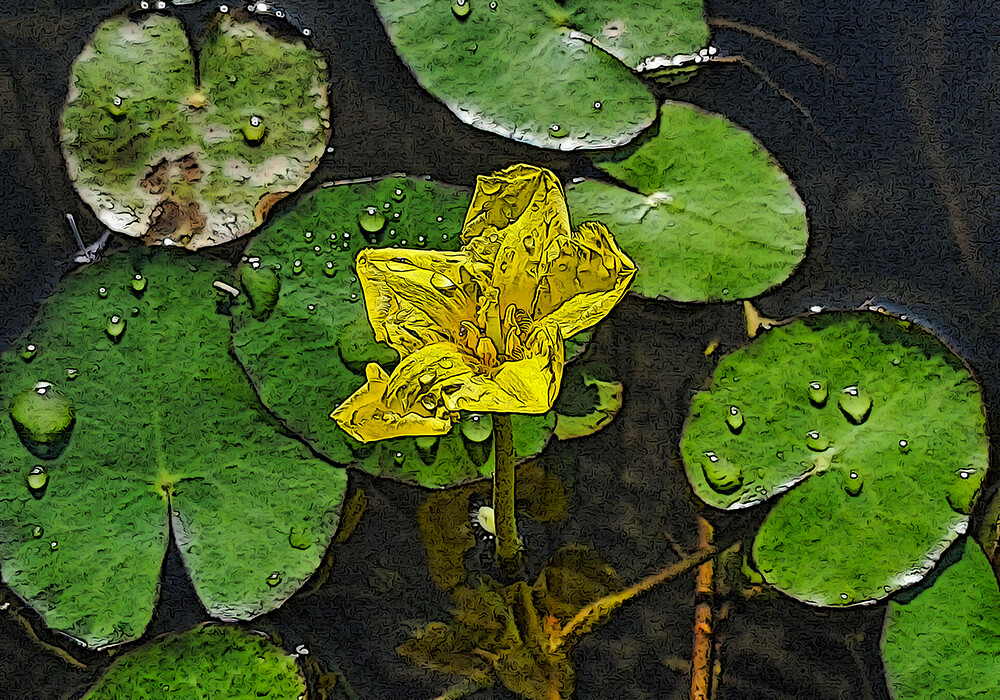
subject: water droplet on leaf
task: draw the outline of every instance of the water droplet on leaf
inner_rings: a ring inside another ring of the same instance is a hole
[[[909,453],[910,449],[909,443],[906,439],[901,439],[898,443],[899,448],[901,453],[905,454]]]
[[[42,497],[49,481],[49,476],[44,466],[38,465],[31,469],[27,477],[27,482],[29,489],[33,496],[37,499]]]
[[[819,407],[824,405],[826,403],[828,396],[828,390],[825,382],[815,380],[811,382],[810,381],[808,389],[810,402],[814,405]]]
[[[832,442],[828,437],[822,435],[819,431],[814,430],[806,433],[806,441],[807,447],[811,450],[819,452],[825,451],[831,446]]]
[[[146,278],[140,274],[135,274],[131,282],[131,289],[137,294],[141,294],[145,291],[147,284]]]
[[[108,297],[108,291],[106,287],[102,286],[103,287],[100,287],[98,291],[99,295],[100,298],[104,299]]]
[[[302,260],[298,259],[293,262],[293,274],[300,274],[303,270]]]
[[[280,584],[282,580],[282,575],[278,572],[273,572],[267,577],[266,582],[269,587],[274,587]]]
[[[20,354],[21,358],[26,362],[30,362],[37,354],[37,346],[34,344],[28,344],[23,349]]]
[[[737,434],[741,432],[744,426],[745,422],[744,416],[738,407],[734,406],[730,406],[726,416],[726,422],[731,432]]]
[[[743,484],[742,470],[737,466],[732,464],[727,460],[719,456],[714,452],[707,452],[703,454],[702,466],[703,472],[708,483],[717,493],[728,494],[734,492]]]
[[[400,202],[404,200],[406,196],[404,192],[401,188],[396,188],[392,195],[392,199],[397,202]]]
[[[851,423],[856,425],[862,423],[867,419],[872,407],[872,400],[864,391],[857,386],[848,386],[840,394],[838,398],[838,403],[842,411]]]
[[[857,496],[861,493],[864,483],[863,478],[856,470],[851,470],[846,477],[844,485],[845,491],[852,496]]]
[[[58,547],[58,542],[56,541],[52,541],[50,545],[50,549],[52,550],[56,550]]]
[[[265,137],[266,128],[261,117],[257,116],[251,116],[247,124],[242,127],[242,131],[245,141],[250,145],[259,145]]]
[[[377,233],[385,227],[386,220],[382,213],[375,206],[368,206],[358,218],[359,225],[365,231],[369,233]],[[398,213],[393,216],[398,219]]]
[[[290,529],[289,536],[289,545],[296,549],[305,550],[312,546],[312,541],[305,532],[305,528],[296,528],[294,527]]]
[[[432,274],[430,282],[434,287],[440,291],[448,292],[453,291],[456,287],[456,283],[451,279],[442,273],[436,272]]]
[[[493,429],[492,414],[470,414],[460,423],[462,434],[469,440],[475,442],[482,442],[488,439],[492,435]]]
[[[112,341],[116,343],[119,342],[126,328],[126,320],[119,315],[111,315],[108,320],[105,329],[107,334]]]
[[[471,8],[471,0],[453,0],[451,7],[453,13],[458,19],[465,19],[470,14]]]
[[[44,533],[44,528],[40,525],[35,525],[32,531],[32,536],[37,539],[42,537]]]
[[[53,448],[61,449],[59,445],[72,429],[75,419],[75,405],[73,400],[56,389],[49,382],[39,382],[35,387],[23,391],[14,397],[10,410],[10,417],[23,443],[34,454],[44,459],[53,457]]]
[[[328,277],[334,277],[336,273],[336,269],[334,263],[331,261],[326,261],[324,268],[324,274]]]
[[[561,138],[565,137],[569,135],[569,131],[560,124],[552,124],[549,129],[550,136],[554,138]]]

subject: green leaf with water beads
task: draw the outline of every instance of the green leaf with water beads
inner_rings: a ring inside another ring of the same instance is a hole
[[[245,234],[261,224],[273,204],[302,185],[319,162],[330,132],[326,63],[320,54],[300,39],[279,38],[255,21],[240,22],[224,12],[213,22],[195,59],[180,21],[156,13],[136,18],[118,17],[103,22],[74,64],[61,123],[61,140],[70,176],[83,199],[107,227],[154,244],[167,240],[191,248],[219,244]]]
[[[250,618],[280,605],[315,571],[335,530],[346,483],[345,472],[313,456],[305,445],[287,436],[259,402],[243,370],[229,353],[231,317],[224,315],[213,282],[229,277],[229,267],[177,251],[139,249],[134,256],[116,255],[67,277],[25,334],[40,350],[31,363],[24,363],[13,348],[0,356],[0,387],[7,405],[23,392],[42,388],[73,403],[73,419],[60,439],[62,452],[46,456],[42,474],[32,474],[39,461],[6,412],[0,421],[0,563],[5,583],[41,615],[47,624],[95,648],[139,638],[152,616],[168,534],[173,532],[197,594],[211,615],[232,619]],[[135,308],[116,342],[106,333],[107,318]],[[148,282],[138,303],[131,282],[139,271]],[[73,382],[65,378],[67,367],[78,370]],[[277,572],[281,580],[272,587],[271,572]]]
[[[147,645],[116,660],[97,684],[85,695],[85,700],[117,700],[121,698],[153,698],[172,697],[196,700],[270,698],[274,700],[298,700],[306,694],[305,680],[293,657],[263,637],[234,627],[204,626],[179,634],[157,638]]]
[[[468,0],[456,11],[454,3],[431,0],[375,0],[375,5],[397,51],[424,88],[444,103],[464,123],[526,143],[552,149],[604,148],[626,144],[652,123],[656,113],[655,99],[635,71],[649,67],[657,59],[692,54],[705,47],[709,34],[700,0],[609,0],[601,3],[576,0]]]
[[[392,177],[381,180],[324,186],[301,201],[296,208],[268,225],[247,249],[247,258],[237,274],[252,277],[252,284],[243,284],[252,304],[234,306],[234,348],[265,405],[316,450],[337,463],[356,467],[377,475],[430,487],[444,487],[491,475],[493,468],[492,438],[488,415],[476,422],[470,413],[447,435],[428,439],[402,438],[362,444],[349,437],[328,415],[363,383],[365,366],[373,361],[389,369],[399,359],[395,351],[376,341],[365,311],[362,290],[354,271],[354,260],[361,249],[373,246],[457,250],[462,242],[459,236],[472,193],[419,178]],[[552,435],[556,418],[551,412],[540,416],[513,415],[516,453],[523,459],[541,452]],[[266,285],[267,293],[279,289],[266,316],[258,313],[260,290],[256,278],[263,274],[274,275],[278,283]]]
[[[870,311],[816,314],[773,329],[719,362],[711,387],[694,396],[681,444],[687,475],[697,495],[714,507],[732,509],[753,506],[784,492],[756,536],[753,553],[758,568],[770,584],[796,598],[818,605],[851,605],[877,600],[922,578],[953,539],[968,528],[970,510],[987,468],[987,439],[980,389],[968,369],[935,337],[910,323]],[[733,405],[739,406],[746,423],[737,435],[726,423]],[[812,383],[828,386],[831,400],[817,404]]]
[[[661,297],[684,302],[726,301],[754,297],[788,278],[804,256],[808,235],[805,207],[787,175],[753,136],[720,115],[707,113],[684,103],[667,102],[662,105],[658,131],[623,160],[597,160],[596,165],[617,181],[611,184],[588,179],[568,187],[567,199],[574,221],[599,220],[607,225],[624,251],[637,263],[638,271],[630,292],[651,298]]]
[[[890,602],[882,642],[882,648],[888,684],[895,700],[956,697],[967,699],[996,698],[1000,677],[1000,593],[995,575],[988,559],[978,544],[970,538],[964,538],[948,551],[939,566],[940,573],[914,589],[903,593]]]

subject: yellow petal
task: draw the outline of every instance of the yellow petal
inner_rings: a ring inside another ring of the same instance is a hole
[[[444,434],[450,429],[452,416],[458,411],[521,413],[544,413],[550,409],[557,396],[563,368],[563,342],[556,327],[536,329],[526,344],[523,359],[504,363],[497,368],[489,369],[462,347],[449,343],[436,343],[417,350],[404,358],[389,377],[379,367],[377,372],[369,367],[368,382],[330,415],[353,437],[363,442],[395,437]]]
[[[563,337],[568,337],[595,324],[605,317],[626,292],[636,273],[636,266],[621,250],[606,227],[598,222],[586,222],[580,226],[579,231],[559,242],[560,254],[552,258],[540,282],[532,309],[534,317],[540,324],[557,324]]]
[[[469,261],[464,253],[402,249],[365,249],[357,256],[356,269],[363,290],[367,314],[378,340],[389,344],[404,356],[424,346],[442,341],[456,343],[460,341],[459,331],[462,321],[476,319],[476,301],[485,271]]]

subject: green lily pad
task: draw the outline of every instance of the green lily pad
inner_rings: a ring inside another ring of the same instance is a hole
[[[182,697],[191,700],[248,700],[267,697],[276,700],[299,700],[306,694],[306,684],[294,658],[261,636],[230,627],[204,626],[180,634],[163,637],[115,662],[92,690],[85,696],[86,700],[118,700],[122,698]]]
[[[949,544],[967,528],[971,509],[987,468],[988,442],[979,387],[967,368],[937,338],[908,322],[870,311],[816,314],[769,331],[720,362],[710,388],[694,396],[681,444],[687,475],[697,495],[713,507],[735,509],[756,505],[785,491],[757,534],[753,554],[758,569],[768,582],[789,595],[813,604],[836,606],[872,602],[922,578]],[[734,408],[744,421],[732,421]]]
[[[234,350],[257,388],[263,403],[312,447],[335,462],[360,468],[372,474],[430,487],[445,487],[493,474],[492,430],[488,416],[469,414],[446,435],[438,437],[389,439],[363,445],[349,436],[330,417],[330,413],[365,382],[364,370],[369,361],[392,367],[399,360],[396,351],[375,341],[353,264],[360,249],[379,245],[456,251],[461,246],[460,233],[472,194],[465,190],[415,178],[391,177],[379,181],[328,185],[305,197],[296,208],[267,226],[248,248],[239,275],[251,301],[234,309]],[[513,415],[515,451],[523,459],[541,451],[552,435],[556,416],[551,412],[539,416]]]
[[[69,174],[82,198],[109,229],[155,243],[182,245],[192,249],[226,242],[257,228],[275,203],[302,185],[319,161],[330,133],[326,64],[322,56],[299,39],[278,39],[257,22],[240,22],[223,13],[212,26],[195,59],[181,23],[176,18],[153,14],[136,19],[117,17],[103,22],[74,64],[61,123],[61,138]]]
[[[574,221],[599,220],[607,225],[624,251],[635,261],[638,271],[630,291],[649,298],[662,297],[685,302],[723,301],[754,297],[788,278],[804,256],[808,236],[805,206],[787,175],[753,136],[720,115],[707,113],[687,104],[668,102],[662,105],[658,132],[625,159],[598,161],[596,165],[618,181],[616,185],[587,179],[568,187],[567,198]]]
[[[554,431],[559,441],[592,435],[598,432],[612,421],[622,406],[623,396],[623,386],[621,382],[605,382],[583,373],[582,382],[585,387],[591,387],[596,392],[596,399],[585,414],[580,415],[558,414]]]
[[[258,401],[240,365],[229,355],[230,321],[212,281],[228,278],[229,267],[171,250],[152,252],[139,248],[135,256],[117,255],[67,277],[19,342],[0,357],[0,384],[6,402],[44,381],[74,403],[75,418],[60,454],[42,462],[47,478],[41,489],[31,487],[29,474],[41,463],[23,441],[7,413],[0,414],[0,564],[4,582],[36,609],[48,625],[96,648],[139,638],[152,615],[169,531],[173,531],[198,596],[212,615],[227,619],[246,619],[279,606],[315,571],[335,530],[346,485],[346,473],[314,457],[303,444],[286,436]],[[128,318],[124,332],[115,340],[104,331],[108,317]],[[39,349],[31,362],[25,362],[16,349],[27,341]],[[149,283],[139,296],[130,283],[139,270]]]
[[[942,570],[929,587],[922,586],[911,595],[900,596],[890,603],[882,643],[888,682],[894,697],[899,700],[939,697],[995,698],[1000,680],[1000,593],[995,575],[985,554],[975,541],[965,537],[946,557],[955,561]]]
[[[694,54],[709,39],[702,3],[697,0],[663,0],[654,4],[643,0],[617,0],[599,3],[570,0],[457,0],[451,3],[432,0],[374,0],[390,38],[422,86],[467,124],[533,145],[555,149],[603,148],[627,144],[654,121],[656,105],[653,95],[633,71],[670,62],[671,57]]]

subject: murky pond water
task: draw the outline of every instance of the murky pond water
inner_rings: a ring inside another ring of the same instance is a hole
[[[1000,234],[997,229],[995,136],[996,24],[985,3],[962,10],[934,1],[875,11],[871,3],[765,1],[752,4],[709,1],[708,15],[754,25],[793,40],[838,67],[840,78],[740,31],[718,29],[714,43],[727,53],[741,53],[810,111],[813,123],[751,71],[735,65],[710,66],[689,83],[661,93],[722,113],[752,131],[790,173],[807,206],[812,232],[806,260],[788,282],[758,300],[761,311],[774,319],[793,316],[814,306],[852,308],[870,301],[907,314],[932,328],[974,367],[991,411],[1000,397],[1000,354],[994,328],[1000,305]],[[717,337],[723,354],[743,343],[744,322],[740,305],[688,305],[628,299],[600,326],[588,357],[625,383],[625,403],[615,423],[593,437],[550,445],[538,462],[566,489],[565,516],[550,522],[524,521],[532,575],[565,543],[592,544],[627,582],[663,568],[696,545],[698,514],[712,520],[718,542],[750,535],[767,513],[723,514],[696,506],[679,460],[679,438],[690,397],[708,378],[715,364],[703,351]],[[73,212],[88,242],[97,238],[101,228],[76,195],[64,172],[56,132],[70,64],[97,23],[122,7],[118,3],[28,0],[0,5],[0,263],[0,344],[17,337],[70,264],[75,246],[63,216]],[[433,583],[417,515],[433,493],[352,472],[351,491],[364,490],[368,505],[350,538],[333,546],[325,580],[249,626],[275,634],[289,651],[303,645],[318,669],[340,675],[334,698],[432,698],[446,690],[450,678],[406,664],[394,650],[429,620],[445,620],[452,601]],[[531,148],[466,127],[421,90],[396,56],[368,2],[293,3],[332,67],[333,148],[309,183],[403,172],[469,186],[477,175],[521,161],[549,167],[564,179],[596,174],[586,157]],[[882,698],[887,696],[878,647],[885,607],[820,610],[777,595],[746,596],[733,591],[716,629],[722,669],[720,698]],[[686,698],[695,600],[693,576],[684,576],[627,605],[574,650],[578,698]],[[35,615],[25,612],[44,640],[73,650],[91,669],[80,670],[36,645],[11,612],[21,605],[7,594],[13,606],[0,613],[0,696],[15,698],[73,698],[108,663],[107,654],[80,652],[44,630]],[[166,560],[160,603],[149,634],[184,629],[206,618],[173,549]],[[467,568],[488,570],[488,559],[476,549],[466,557]],[[245,244],[238,241],[212,253],[235,261]],[[196,22],[206,10],[196,4],[181,13]],[[505,691],[489,690],[473,697],[510,697]],[[290,209],[298,197],[290,197],[271,216]]]

